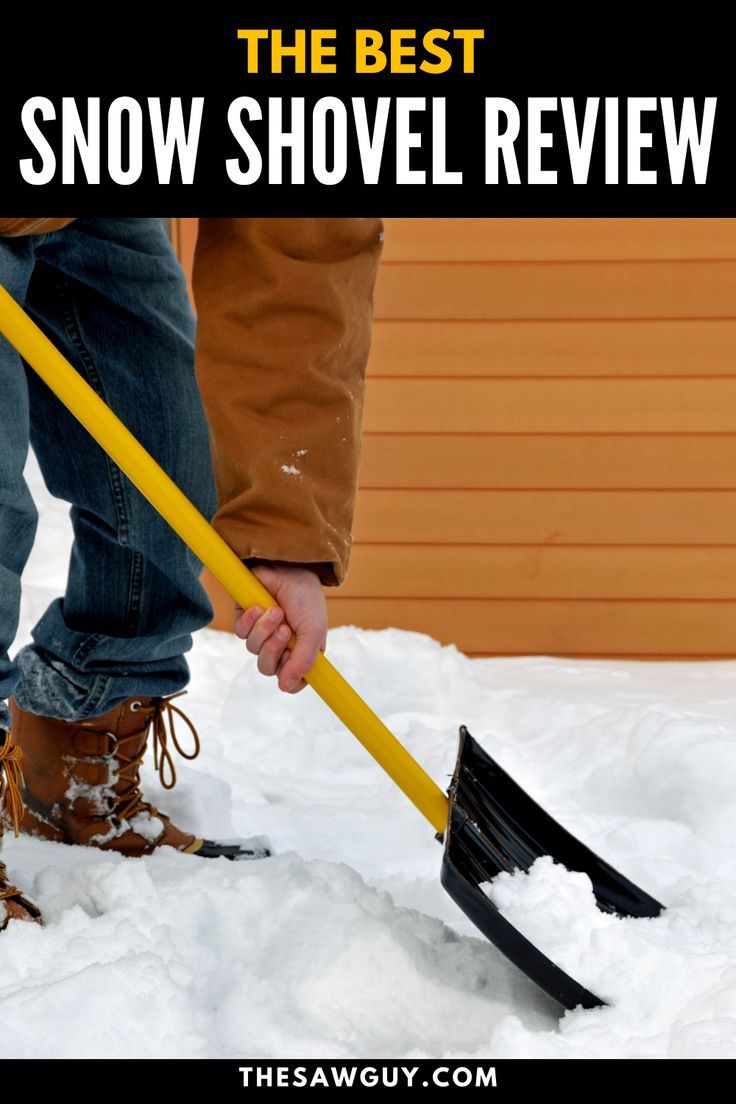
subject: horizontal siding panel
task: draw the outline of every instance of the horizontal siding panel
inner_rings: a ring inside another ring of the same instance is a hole
[[[736,219],[664,218],[660,219],[574,218],[541,219],[537,218],[494,219],[470,218],[386,218],[385,223],[384,259],[388,261],[487,260],[521,261],[596,260],[633,259],[736,258]]]
[[[391,626],[428,633],[444,643],[454,643],[467,654],[553,654],[691,659],[733,655],[736,636],[736,611],[734,602],[679,602],[485,601],[462,599],[426,601],[409,597],[376,600],[349,597],[345,590],[327,592],[330,625],[358,624],[366,628],[379,629]],[[232,602],[221,586],[205,572],[205,581],[216,610],[212,626],[228,632],[232,629]]]
[[[338,598],[446,598],[605,599],[613,595],[626,599],[736,599],[736,547],[606,547],[482,546],[422,546],[358,545],[354,548],[347,582],[341,590]]]
[[[376,488],[593,488],[736,488],[736,435],[635,436],[578,436],[390,434],[372,433],[364,436],[361,485]]]
[[[376,432],[536,433],[581,432],[619,433],[736,432],[736,378],[686,379],[603,379],[592,380],[579,379],[457,380],[375,379],[367,391],[364,428]]]
[[[736,602],[521,601],[463,600],[427,602],[416,599],[330,599],[330,626],[358,624],[366,628],[378,629],[390,626],[428,633],[444,643],[456,644],[462,651],[509,654],[533,654],[650,655],[683,654],[707,656],[733,654],[736,637]]]
[[[376,318],[516,319],[557,318],[617,318],[736,317],[736,261],[711,261],[678,264],[673,262],[589,264],[562,263],[552,266],[534,263],[517,265],[489,264],[383,265],[377,282],[375,306]]]
[[[365,490],[359,496],[354,535],[358,541],[411,543],[594,544],[736,544],[736,492],[722,491],[523,491]]]
[[[374,327],[372,349],[368,369],[369,376],[576,376],[733,375],[736,367],[736,320],[596,321],[542,321],[527,325],[501,321],[428,321],[377,321]]]

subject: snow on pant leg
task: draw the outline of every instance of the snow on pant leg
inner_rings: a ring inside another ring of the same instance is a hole
[[[23,677],[15,696],[21,708],[60,719],[77,720],[102,714],[132,695],[168,695],[181,689],[189,681],[185,654],[191,646],[191,633],[209,623],[213,610],[199,579],[201,566],[185,545],[41,381],[29,372],[32,442],[50,493],[71,503],[74,541],[65,596],[54,601],[33,630],[33,643],[17,655]],[[52,237],[38,250],[28,297],[30,312],[96,391],[209,519],[216,509],[208,433],[194,371],[194,323],[183,274],[158,219],[81,219]]]
[[[8,730],[10,723],[6,700],[14,692],[19,676],[19,668],[11,660],[8,653],[16,634],[19,614],[21,574],[32,547],[36,529],[37,513],[23,475],[29,440],[28,392],[24,367],[21,359],[5,338],[0,336],[0,730]],[[0,239],[0,283],[20,302],[24,301],[33,263],[33,248],[28,239]]]

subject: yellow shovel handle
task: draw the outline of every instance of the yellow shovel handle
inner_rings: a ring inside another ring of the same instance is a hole
[[[266,607],[276,605],[273,598],[149,454],[3,287],[0,285],[0,331],[73,414],[243,609],[256,604]],[[320,653],[306,680],[440,834],[445,831],[448,809],[447,797],[328,660]]]

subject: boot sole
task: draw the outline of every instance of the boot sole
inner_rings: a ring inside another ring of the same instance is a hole
[[[192,843],[181,849],[181,853],[193,854],[203,858],[226,858],[231,861],[253,861],[269,857],[272,853],[268,841],[263,837],[255,837],[251,839],[220,841],[215,841],[204,839],[194,839]],[[64,832],[26,806],[20,826],[21,831],[34,837],[73,846],[95,847],[95,844],[81,844],[65,836]],[[115,852],[114,847],[96,849]]]
[[[272,853],[267,841],[261,837],[247,840],[216,841],[206,840],[195,840],[189,847],[182,849],[187,853],[191,853],[203,858],[218,858],[223,857],[231,861],[253,861],[270,857]]]

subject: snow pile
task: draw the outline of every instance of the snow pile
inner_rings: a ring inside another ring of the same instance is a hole
[[[438,920],[393,905],[388,895],[370,887],[345,864],[306,862],[292,852],[262,864],[199,861],[172,853],[138,863],[115,858],[70,865],[54,844],[34,887],[44,905],[48,928],[42,932],[16,924],[3,942],[3,1056],[90,1057],[251,1055],[290,1054],[303,1056],[401,1053],[416,1047],[418,1031],[433,1037],[439,1007],[449,1014],[447,1046],[462,1047],[467,1015],[484,1024],[488,1035],[504,1009],[499,1001],[487,998],[493,987],[493,972],[480,942],[459,939]],[[477,978],[476,992],[454,982],[456,976]]]
[[[588,876],[567,870],[546,856],[537,860],[528,873],[501,874],[484,888],[505,917],[516,926],[551,959],[612,1006],[594,1013],[568,1013],[561,1025],[563,1040],[548,1041],[537,1054],[552,1057],[707,1057],[732,1058],[736,1052],[736,970],[734,964],[735,886],[694,887],[657,919],[632,919],[603,914],[597,909]],[[515,1047],[515,1025],[510,1018],[495,1035]],[[578,1048],[585,1023],[594,1047]]]
[[[12,874],[35,898],[46,914],[46,928],[16,924],[0,937],[0,1057],[480,1057],[733,1056],[736,1052],[736,752],[736,663],[660,664],[577,662],[542,658],[474,661],[419,634],[340,629],[330,636],[328,654],[441,785],[452,771],[461,722],[548,811],[611,863],[669,907],[657,920],[623,920],[597,912],[587,879],[542,858],[528,874],[501,875],[487,888],[495,903],[557,962],[612,1004],[564,1015],[475,931],[438,884],[441,852],[428,825],[314,695],[284,696],[256,671],[241,642],[225,634],[202,633],[192,655],[192,685],[182,705],[200,730],[204,750],[195,764],[177,764],[180,781],[173,793],[163,794],[149,765],[145,773],[147,797],[197,834],[225,838],[266,834],[277,852],[269,861],[236,864],[169,853],[137,861],[27,838],[6,840],[4,855]],[[69,543],[65,508],[36,490],[44,522],[27,576],[20,644],[49,599],[62,590],[66,567],[59,550]]]
[[[607,978],[602,961],[602,949],[607,944],[602,932],[626,921],[602,912],[596,906],[591,880],[586,873],[569,870],[546,855],[536,860],[528,872],[501,873],[481,888],[505,918],[517,928],[551,960],[604,1000],[612,1000],[609,986],[615,983],[615,977]]]

